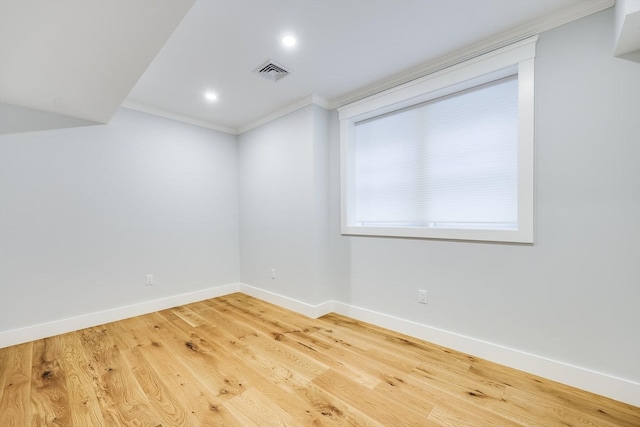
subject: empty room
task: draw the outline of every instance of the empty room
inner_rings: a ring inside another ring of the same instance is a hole
[[[0,426],[451,426],[640,426],[640,0],[0,0]]]

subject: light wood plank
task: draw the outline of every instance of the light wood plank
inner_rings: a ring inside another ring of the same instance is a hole
[[[400,334],[332,313],[314,320],[271,304],[237,293],[0,350],[0,426],[9,426],[175,426],[411,426],[488,426],[585,427],[640,426],[640,409]]]
[[[31,403],[33,410],[33,426],[68,426],[71,422],[71,418],[67,387],[66,371],[61,366],[62,353],[59,337],[53,337],[34,342],[33,349],[33,360],[31,386]]]
[[[131,374],[130,369],[113,340],[114,334],[110,333],[108,325],[84,330],[81,336],[86,357],[90,360],[88,367],[92,377],[95,392],[107,425],[143,425],[156,426],[161,425],[161,420],[150,408],[149,402],[139,384]]]
[[[104,419],[98,399],[93,388],[93,381],[89,367],[90,360],[85,357],[80,338],[80,333],[72,333],[58,336],[61,348],[61,354],[60,359],[61,369],[65,372],[66,386],[68,394],[68,400],[69,410],[71,414],[71,426],[92,426],[101,427],[106,425]]]
[[[0,372],[0,377],[3,377],[4,389],[0,403],[0,425],[4,427],[20,427],[31,425],[32,421],[32,410],[30,402],[31,384],[31,374],[33,343],[27,343],[7,348],[1,350],[7,352],[6,356],[3,358],[6,364],[1,367]]]
[[[207,321],[190,308],[186,306],[180,306],[169,310],[182,320],[189,325],[193,327],[196,327],[207,323]]]
[[[224,406],[226,396],[213,388],[207,380],[207,373],[211,368],[199,375],[194,375],[191,367],[180,358],[170,349],[162,344],[157,344],[139,349],[141,353],[171,391],[172,398],[178,400],[185,411],[191,414],[188,419],[195,418],[196,422],[191,425],[200,426],[238,426],[238,421]]]
[[[0,402],[2,401],[3,393],[4,393],[5,385],[9,371],[8,367],[9,365],[9,351],[2,351],[0,348]]]
[[[427,420],[432,408],[425,410],[419,407],[410,407],[406,405],[389,411],[389,402],[383,394],[356,383],[334,370],[330,370],[315,378],[312,382],[318,386],[342,401],[350,407],[386,426],[400,425],[407,426],[435,426],[436,424]]]
[[[230,400],[225,404],[234,415],[241,421],[241,425],[246,426],[254,426],[258,427],[267,426],[291,426],[296,425],[296,420],[293,419],[290,414],[285,411],[257,390],[255,389],[249,389]]]
[[[190,401],[185,399],[177,393],[168,385],[164,381],[163,376],[156,372],[156,368],[157,364],[150,363],[143,355],[140,347],[133,347],[123,352],[126,361],[137,381],[144,392],[153,409],[161,418],[166,425],[178,426],[185,425],[197,425],[197,418],[194,416]]]
[[[607,425],[612,424],[617,426],[638,427],[638,408],[608,399],[600,401],[600,397],[590,393],[548,380],[544,380],[531,374],[511,369],[506,369],[496,364],[486,361],[477,361],[470,369],[468,374],[474,378],[491,378],[506,385],[510,388],[530,393],[532,395],[544,395],[571,408],[595,420],[593,425]]]

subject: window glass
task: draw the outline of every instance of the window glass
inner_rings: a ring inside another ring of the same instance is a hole
[[[518,79],[511,77],[405,109],[355,123],[355,220],[358,225],[385,226],[409,226],[455,228],[515,229],[517,225]]]
[[[341,169],[341,230],[346,235],[386,236],[525,243],[533,243],[534,205],[534,68],[536,36],[473,58],[339,108],[340,117]]]

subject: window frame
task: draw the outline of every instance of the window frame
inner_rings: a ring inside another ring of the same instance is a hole
[[[534,243],[534,70],[535,48],[538,37],[535,36],[479,56],[339,108],[340,130],[341,188],[341,232],[345,235],[419,238],[519,243]],[[405,108],[506,77],[512,75],[518,75],[518,230],[436,228],[428,227],[398,227],[360,226],[355,223],[355,184],[353,171],[355,167],[355,124],[360,121]]]

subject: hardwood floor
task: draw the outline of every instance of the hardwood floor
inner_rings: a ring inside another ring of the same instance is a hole
[[[275,425],[304,426],[640,426],[640,408],[617,402],[334,314],[313,320],[240,293],[15,346],[0,350],[0,426],[266,426]]]

